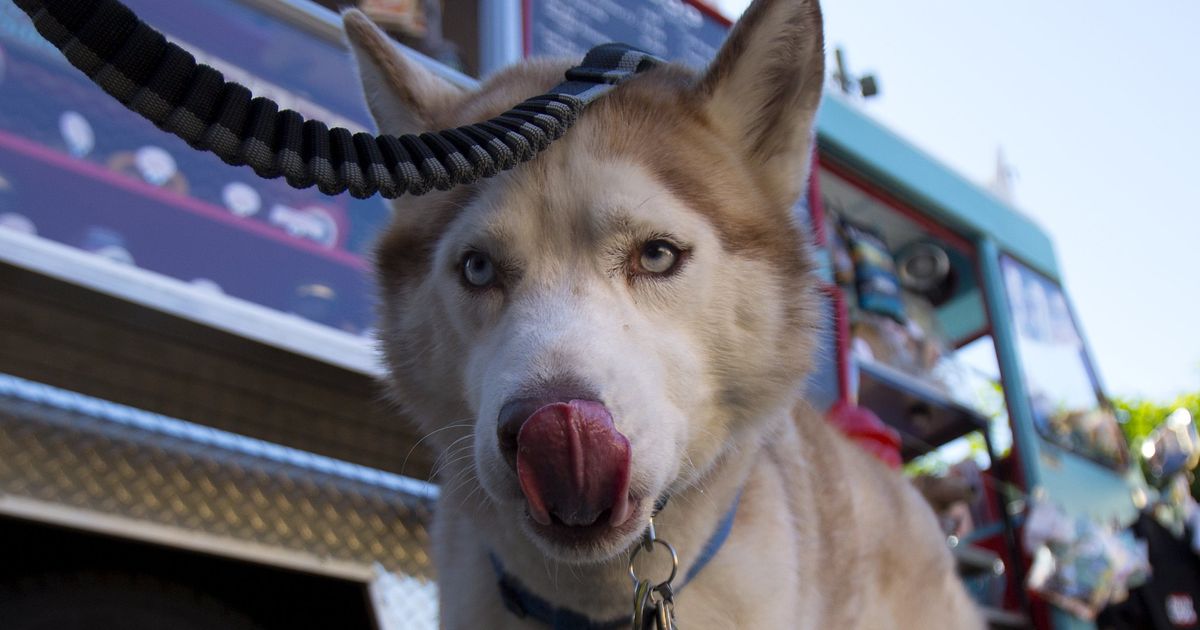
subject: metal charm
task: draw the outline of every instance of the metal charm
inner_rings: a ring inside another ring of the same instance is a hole
[[[676,630],[674,617],[673,606],[670,601],[664,600],[658,602],[656,606],[656,616],[655,620],[656,626],[656,630]]]
[[[649,603],[649,598],[651,591],[651,583],[648,581],[640,581],[635,584],[634,598],[633,630],[645,630],[647,620],[645,616],[645,612]]]

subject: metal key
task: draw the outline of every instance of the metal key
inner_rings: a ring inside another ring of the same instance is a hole
[[[654,605],[656,630],[678,630],[675,621],[673,602],[673,593],[669,582],[665,582],[654,588]]]
[[[656,630],[677,630],[675,623],[673,608],[672,603],[665,601],[660,601],[655,604],[655,620]]]
[[[641,580],[636,583],[635,588],[634,599],[633,630],[646,630],[646,622],[648,619],[645,614],[652,590],[652,583],[648,580]]]

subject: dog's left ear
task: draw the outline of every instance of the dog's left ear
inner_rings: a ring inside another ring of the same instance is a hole
[[[371,19],[359,10],[351,9],[342,12],[343,28],[359,72],[367,104],[380,132],[395,135],[419,133],[434,130],[433,118],[464,97],[463,91],[399,52],[394,42],[373,23]]]
[[[741,17],[698,86],[710,118],[732,142],[739,145],[755,170],[764,175],[764,183],[778,200],[791,205],[802,191],[808,173],[811,149],[810,136],[824,81],[824,51],[821,15],[817,0],[756,0]]]

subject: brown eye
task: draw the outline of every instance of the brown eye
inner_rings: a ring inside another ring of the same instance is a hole
[[[465,282],[472,287],[485,288],[495,283],[497,275],[494,263],[489,256],[480,252],[471,251],[464,255],[462,263],[462,276]]]
[[[642,247],[637,262],[638,271],[645,274],[656,275],[663,275],[671,272],[677,267],[682,257],[680,249],[668,241],[660,239],[656,239],[647,242]]]

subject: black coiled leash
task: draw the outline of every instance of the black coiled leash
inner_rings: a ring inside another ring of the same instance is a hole
[[[589,50],[581,65],[567,71],[566,80],[543,95],[535,96],[488,121],[434,132],[396,136],[358,133],[305,118],[267,98],[253,96],[245,86],[231,82],[153,29],[117,0],[15,0],[16,5],[29,15],[40,34],[61,51],[68,61],[119,102],[197,149],[211,151],[231,166],[249,165],[261,178],[285,178],[289,186],[304,189],[315,185],[323,194],[334,195],[348,190],[353,197],[420,195],[433,189],[444,190],[491,176],[529,160],[565,133],[587,104],[629,77],[660,62],[659,58],[624,44],[605,44]]]

